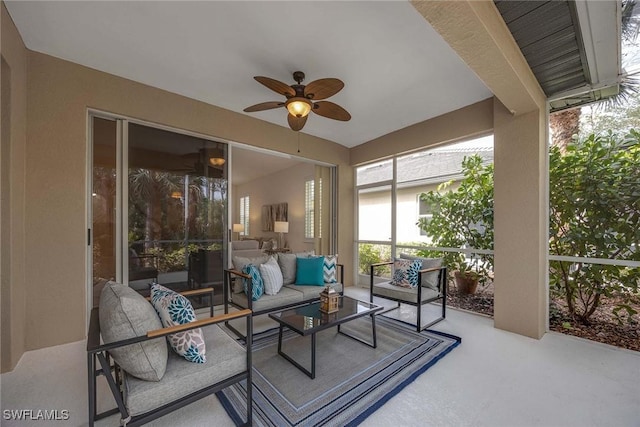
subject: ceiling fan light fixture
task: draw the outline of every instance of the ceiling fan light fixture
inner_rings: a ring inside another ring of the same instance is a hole
[[[312,108],[312,103],[307,99],[303,97],[293,97],[288,99],[285,105],[287,109],[291,115],[298,118],[305,117],[309,114]]]
[[[209,163],[213,166],[220,166],[224,165],[225,161],[225,159],[220,157],[210,157],[209,159]]]

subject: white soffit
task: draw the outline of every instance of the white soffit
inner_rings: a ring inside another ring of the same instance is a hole
[[[595,1],[577,0],[575,4],[591,79],[592,86],[600,88],[617,84],[621,72],[620,67],[621,59],[620,30],[620,3],[616,1]],[[603,22],[610,23],[614,22],[618,25],[602,25]]]
[[[6,5],[28,49],[37,51],[241,113],[243,108],[260,102],[279,101],[282,97],[252,80],[255,75],[267,76],[292,85],[292,71],[301,70],[307,74],[306,84],[318,78],[335,77],[345,81],[345,88],[329,100],[346,108],[354,118],[349,122],[339,122],[312,114],[303,132],[351,147],[405,127],[466,106],[492,96],[486,87],[407,1],[381,2],[224,2],[142,1],[120,2],[85,1],[63,2],[54,1],[36,2],[8,1]],[[246,114],[287,128],[285,109]]]

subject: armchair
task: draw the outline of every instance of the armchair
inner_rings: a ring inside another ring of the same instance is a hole
[[[147,423],[240,381],[246,381],[246,394],[247,404],[246,425],[252,425],[252,379],[251,340],[247,340],[245,348],[217,325],[233,319],[245,318],[247,330],[251,331],[251,311],[247,309],[232,313],[209,317],[181,325],[148,330],[145,326],[159,321],[151,304],[134,291],[120,285],[112,284],[119,287],[119,302],[112,303],[113,298],[106,298],[109,302],[92,309],[87,340],[88,396],[89,426],[93,426],[95,421],[120,412],[122,425],[137,426]],[[166,335],[202,327],[209,359],[206,363],[192,363],[166,348]],[[97,379],[100,375],[105,377],[117,407],[100,413],[97,412]],[[109,310],[105,327],[127,337],[113,342],[101,343],[101,322],[99,310]],[[120,325],[112,326],[113,319],[122,317],[126,310],[128,318]],[[184,292],[190,295],[212,293],[212,288]],[[128,369],[136,370],[136,376],[129,373]],[[166,362],[166,367],[156,368]],[[136,360],[136,352],[141,354]],[[122,333],[124,327],[129,328]]]
[[[370,269],[370,302],[373,303],[373,298],[378,297],[398,302],[396,306],[386,309],[377,314],[381,314],[399,308],[402,303],[414,306],[416,307],[416,330],[419,332],[445,319],[446,313],[447,273],[447,268],[441,265],[442,259],[426,259],[413,257],[413,259],[423,259],[422,269],[418,271],[418,283],[416,287],[412,288],[406,288],[393,285],[389,282],[383,282],[375,283],[374,276],[374,272],[376,267],[393,264],[393,261],[371,264]],[[425,304],[442,300],[442,312],[441,316],[426,324],[422,325],[421,307]],[[434,267],[429,265],[436,262],[439,266]]]

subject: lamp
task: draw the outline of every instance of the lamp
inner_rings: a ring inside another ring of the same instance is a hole
[[[282,233],[288,233],[289,229],[289,223],[285,221],[275,221],[274,224],[274,232],[276,232],[280,234],[280,240],[279,244],[280,248],[283,248]]]
[[[212,166],[217,167],[221,166],[225,164],[225,151],[217,146],[214,148],[209,148],[206,153],[208,158],[209,164]]]
[[[303,97],[292,97],[286,101],[285,105],[287,109],[291,115],[298,118],[305,117],[310,113],[312,107],[312,103],[307,99]]]
[[[232,227],[232,230],[235,234],[237,231],[238,235],[238,241],[239,239],[239,233],[244,232],[244,224],[234,223]]]
[[[225,159],[224,158],[212,157],[210,158],[209,159],[209,163],[213,166],[220,166],[224,165],[225,161]]]

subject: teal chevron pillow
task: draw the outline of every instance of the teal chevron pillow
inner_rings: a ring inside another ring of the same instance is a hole
[[[337,283],[337,266],[338,254],[325,256],[324,261],[323,267],[324,283]]]
[[[297,258],[296,263],[296,285],[313,285],[324,286],[324,256],[317,256],[319,257]]]
[[[421,269],[422,261],[420,260],[416,260],[396,259],[394,262],[394,270],[392,279],[390,283],[393,285],[410,288],[415,288],[418,283],[419,270]]]
[[[252,264],[249,264],[243,267],[242,272],[250,276],[251,276],[252,288],[252,293],[251,297],[252,301],[257,301],[264,293],[264,283],[262,278],[260,274],[259,268]],[[243,279],[243,287],[245,294],[249,295],[249,279]]]
[[[150,295],[152,304],[159,316],[163,326],[167,327],[189,323],[196,321],[195,311],[187,298],[171,290],[156,283],[150,284]],[[196,363],[206,363],[206,358],[205,353],[206,351],[203,331],[199,328],[173,334],[167,336],[167,340],[175,352],[189,361]]]

